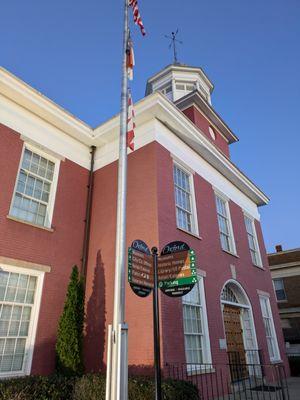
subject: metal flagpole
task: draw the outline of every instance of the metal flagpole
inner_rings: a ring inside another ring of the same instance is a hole
[[[124,321],[125,315],[125,280],[126,258],[126,208],[127,186],[127,131],[128,109],[128,87],[127,62],[126,52],[128,44],[129,33],[128,18],[128,0],[124,0],[124,21],[123,44],[122,78],[121,95],[120,130],[119,145],[118,178],[117,212],[116,233],[115,268],[114,301],[113,324],[109,340],[111,340],[111,350],[108,355],[107,366],[109,368],[107,372],[107,391],[106,398],[110,400],[127,400],[128,396],[128,368],[127,345],[127,326]]]

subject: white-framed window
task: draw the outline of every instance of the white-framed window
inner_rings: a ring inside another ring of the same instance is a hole
[[[190,92],[196,89],[196,82],[190,82],[176,81],[175,86],[177,91],[178,90],[188,92]]]
[[[216,193],[215,195],[216,201],[217,217],[219,229],[220,239],[222,249],[231,253],[236,254],[236,250],[234,238],[232,225],[230,215],[229,204],[227,199],[220,195]]]
[[[176,215],[177,227],[186,231],[194,234],[198,234],[198,227],[196,211],[195,198],[193,180],[193,174],[180,165],[174,162],[173,169],[174,185],[175,197]]]
[[[159,89],[161,92],[162,93],[171,100],[172,100],[173,93],[172,92],[172,84],[166,84],[168,85],[164,86]]]
[[[204,277],[198,276],[198,282],[188,294],[182,297],[183,309],[184,335],[186,360],[187,364],[204,364],[211,363],[211,357],[210,342],[208,328],[207,316],[203,278]]]
[[[44,272],[9,266],[0,265],[0,377],[25,375],[30,373],[33,350],[41,295]]]
[[[57,182],[59,166],[60,161],[26,143],[24,145],[20,164],[10,211],[10,215],[21,220],[40,226],[51,227],[52,218]]]
[[[264,323],[266,336],[269,355],[271,361],[276,361],[280,359],[279,349],[277,339],[271,308],[270,303],[269,297],[260,295],[260,303],[263,320]]]
[[[252,263],[257,266],[262,266],[262,263],[259,248],[257,236],[254,221],[254,219],[244,214],[244,217],[247,234],[250,253],[251,255]]]
[[[285,293],[284,283],[282,278],[275,278],[277,279],[273,279],[273,283],[276,296],[277,300],[278,301],[283,301],[287,300],[286,291]]]

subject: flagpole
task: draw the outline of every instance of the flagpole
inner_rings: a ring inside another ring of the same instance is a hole
[[[128,380],[127,334],[127,327],[125,323],[125,280],[126,258],[126,211],[127,189],[127,132],[128,110],[128,85],[127,62],[126,52],[128,44],[129,33],[128,16],[128,0],[124,0],[124,20],[123,43],[122,79],[121,88],[120,134],[119,139],[118,181],[117,208],[116,235],[115,262],[114,304],[111,349],[112,356],[111,361],[111,377],[110,400],[127,400],[128,394],[127,384]]]

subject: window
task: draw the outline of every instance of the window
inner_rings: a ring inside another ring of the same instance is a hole
[[[180,97],[184,96],[193,91],[196,90],[196,82],[182,82],[176,81],[175,84],[176,91],[180,92],[178,93],[179,97]]]
[[[267,342],[268,350],[271,362],[272,361],[279,360],[280,358],[279,351],[276,334],[270,305],[269,297],[265,296],[260,296],[260,302],[263,320],[264,323]]]
[[[33,322],[37,313],[35,313],[36,297],[39,278],[40,273],[27,274],[18,272],[19,269],[6,270],[1,267],[0,276],[0,376],[22,374],[29,373],[30,365],[30,353],[32,354],[33,343],[31,342],[33,329],[32,328]]]
[[[177,90],[186,91],[186,92],[190,92],[196,89],[196,82],[179,82],[177,81],[175,86]]]
[[[214,127],[209,126],[209,129],[208,127],[210,135],[213,140],[216,140],[216,134],[213,128]]]
[[[286,294],[284,287],[284,284],[283,279],[274,279],[273,282],[275,292],[277,300],[278,301],[283,301],[287,299]]]
[[[176,164],[174,164],[174,183],[175,193],[176,215],[178,229],[179,228],[183,229],[189,232],[197,234],[198,232],[196,221],[196,217],[194,199],[193,186],[193,182],[191,173],[183,169]]]
[[[162,93],[166,96],[171,100],[172,100],[172,85],[169,85],[165,86],[158,90],[162,91],[160,92]]]
[[[10,215],[22,220],[35,224],[43,226],[50,227],[53,208],[54,189],[57,173],[56,162],[45,157],[26,146],[24,149],[12,204],[10,212]]]
[[[262,265],[258,244],[258,242],[255,229],[254,220],[250,218],[246,215],[244,215],[245,224],[246,228],[249,246],[251,257],[253,264],[257,266],[261,266]]]
[[[211,359],[206,311],[204,291],[203,278],[199,276],[199,281],[194,287],[191,292],[182,297],[183,305],[184,337],[185,343],[186,362],[189,364],[197,364],[210,363]]]
[[[233,232],[230,217],[228,201],[223,199],[218,195],[216,195],[216,199],[217,215],[220,236],[221,246],[223,250],[230,252],[234,254],[236,253],[235,245],[233,236]]]

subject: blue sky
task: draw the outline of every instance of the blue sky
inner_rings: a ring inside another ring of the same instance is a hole
[[[300,215],[299,199],[300,195],[299,163],[300,151],[300,55],[299,51],[300,29],[300,0],[184,0],[138,0],[148,35],[143,39],[136,28],[133,33],[136,59],[135,78],[132,87],[134,101],[144,96],[146,79],[172,61],[172,55],[164,36],[179,27],[179,37],[184,43],[179,49],[179,61],[190,65],[202,67],[216,86],[212,100],[215,108],[239,137],[240,142],[231,146],[232,159],[246,174],[258,184],[271,199],[270,205],[261,209],[263,227],[267,249],[272,251],[275,244],[280,243],[286,248],[300,247],[299,229]],[[30,0],[2,0],[1,4],[0,23],[0,64],[92,126],[96,126],[119,110],[122,17],[122,1],[84,0],[54,0],[50,1]]]

